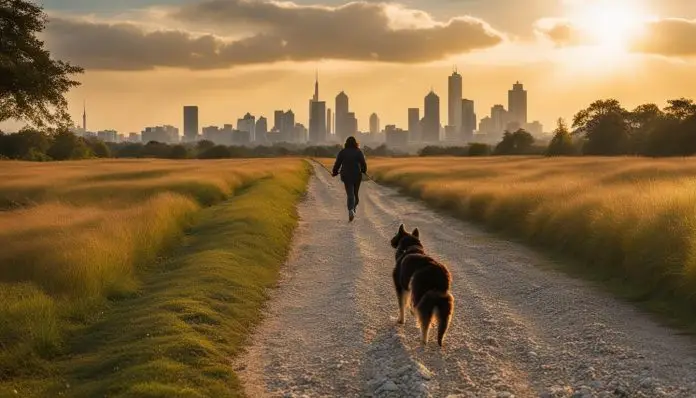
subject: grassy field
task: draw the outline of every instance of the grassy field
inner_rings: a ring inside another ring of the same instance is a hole
[[[234,396],[238,386],[226,363],[236,351],[247,329],[255,322],[265,287],[273,283],[290,244],[291,233],[296,223],[295,206],[305,187],[309,171],[301,160],[272,160],[242,161],[96,161],[43,164],[3,162],[0,171],[0,309],[0,396],[18,391],[19,396],[55,396],[59,393],[71,396]]]
[[[646,307],[684,326],[695,328],[696,284],[696,159],[580,158],[480,158],[414,158],[410,159],[374,159],[370,161],[370,173],[380,182],[402,188],[406,193],[419,198],[436,208],[447,210],[464,219],[482,223],[490,228],[579,261],[572,270],[601,281],[622,296],[640,302]]]

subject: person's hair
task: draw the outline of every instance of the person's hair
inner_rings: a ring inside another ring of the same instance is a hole
[[[351,136],[346,139],[345,146],[343,147],[348,148],[359,148],[359,144],[355,137]]]

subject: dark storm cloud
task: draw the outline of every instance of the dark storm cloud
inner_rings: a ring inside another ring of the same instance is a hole
[[[289,3],[273,3],[264,1],[212,0],[178,8],[169,15],[181,25],[210,32],[232,32],[236,26],[254,26],[254,30],[244,37],[230,40],[209,34],[197,36],[185,30],[171,31],[147,31],[135,24],[115,24],[56,18],[51,20],[47,30],[47,43],[55,54],[90,69],[139,70],[161,67],[175,67],[195,69],[211,69],[288,60],[299,61],[326,59],[412,63],[438,60],[451,55],[494,46],[503,41],[502,35],[494,31],[482,21],[471,18],[455,18],[445,23],[435,23],[426,12],[401,9],[382,3],[357,2],[338,7],[299,6]]]

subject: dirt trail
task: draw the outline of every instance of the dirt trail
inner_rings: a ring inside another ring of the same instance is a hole
[[[507,242],[451,217],[433,212],[418,202],[399,195],[396,191],[367,182],[363,185],[357,220],[348,224],[343,189],[338,179],[332,179],[323,168],[317,167],[305,201],[299,207],[301,222],[296,235],[294,248],[277,290],[273,290],[267,318],[258,329],[246,354],[239,361],[239,371],[249,396],[256,397],[593,397],[696,397],[696,344],[693,338],[678,335],[672,330],[659,326],[638,310],[561,273],[536,266],[548,260],[518,244]],[[446,264],[452,272],[455,315],[443,351],[433,341],[423,349],[413,318],[407,318],[407,325],[396,327],[397,306],[391,281],[394,253],[387,243],[402,221],[410,228],[419,227],[426,250]]]

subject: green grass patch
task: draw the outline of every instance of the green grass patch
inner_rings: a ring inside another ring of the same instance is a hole
[[[259,161],[183,162],[176,174],[145,173],[132,181],[94,182],[84,176],[114,173],[120,178],[134,170],[160,169],[169,162],[67,162],[50,168],[40,165],[9,162],[10,170],[0,170],[0,197],[6,192],[22,192],[23,186],[37,186],[48,193],[38,202],[9,211],[0,211],[0,353],[0,396],[32,396],[54,396],[46,389],[48,385],[64,386],[71,383],[57,383],[69,367],[57,366],[83,346],[74,339],[98,331],[95,327],[120,310],[122,304],[143,299],[149,289],[159,287],[149,275],[162,271],[163,256],[193,238],[184,234],[199,218],[201,208],[229,199],[242,188],[254,183],[293,181],[306,175],[299,160]],[[220,323],[217,314],[193,309],[181,312],[181,322],[201,328],[212,327]],[[255,218],[234,220],[235,225],[247,225],[249,236],[265,241],[265,232],[255,231]],[[205,244],[217,250],[219,242],[211,232],[210,241],[199,243],[198,249]],[[2,180],[3,173],[24,175],[25,179]],[[184,263],[170,260],[165,267],[172,272]],[[234,244],[224,250],[238,250],[243,257],[245,248]],[[236,296],[220,291],[215,296],[238,300]],[[89,192],[73,202],[72,192]],[[217,225],[221,234],[226,231],[226,221]],[[154,388],[143,384],[143,391]]]
[[[297,221],[296,206],[306,187],[309,169],[303,171],[258,181],[228,201],[201,211],[178,249],[167,259],[148,269],[138,296],[113,303],[105,315],[105,319],[76,334],[69,344],[70,358],[61,359],[60,366],[61,381],[55,380],[40,393],[48,396],[64,395],[78,397],[236,397],[242,394],[240,384],[231,365],[231,359],[238,354],[249,332],[261,318],[261,305],[267,298],[267,289],[276,283],[280,267],[286,258]]]

